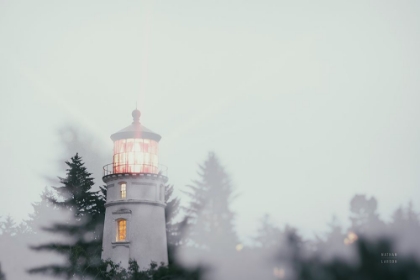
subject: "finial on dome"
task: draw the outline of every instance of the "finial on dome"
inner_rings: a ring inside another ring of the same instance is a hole
[[[133,122],[134,123],[139,123],[140,115],[141,117],[141,113],[137,108],[132,112]]]

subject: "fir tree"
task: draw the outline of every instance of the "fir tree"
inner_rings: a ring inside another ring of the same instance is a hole
[[[62,199],[62,201],[54,200],[54,202],[58,207],[65,208],[73,212],[75,217],[80,219],[86,215],[91,216],[96,216],[99,209],[95,208],[98,196],[98,192],[92,192],[91,189],[94,184],[92,176],[91,178],[91,173],[87,172],[81,157],[76,154],[71,160],[66,162],[68,166],[66,178],[59,178],[63,186],[54,188]]]
[[[204,164],[199,166],[199,180],[195,180],[192,185],[186,186],[190,189],[187,193],[191,199],[190,206],[186,209],[189,220],[188,222],[189,226],[188,234],[189,241],[199,248],[216,249],[224,249],[229,248],[234,250],[238,239],[233,227],[234,215],[230,208],[230,203],[233,198],[233,189],[230,178],[222,166],[214,153],[209,153],[208,157]]]
[[[102,232],[105,209],[105,190],[103,187],[98,193],[91,190],[94,183],[90,173],[88,173],[80,156],[77,153],[70,161],[66,162],[68,166],[66,177],[60,179],[62,186],[54,188],[58,194],[58,199],[49,200],[58,208],[67,210],[71,214],[69,219],[64,223],[57,223],[50,227],[44,229],[50,232],[66,236],[68,238],[67,242],[56,242],[33,247],[34,250],[51,251],[65,256],[67,261],[63,264],[53,264],[31,269],[29,273],[41,273],[61,277],[68,279],[76,278],[85,279],[91,276],[96,276],[101,265],[102,237]]]

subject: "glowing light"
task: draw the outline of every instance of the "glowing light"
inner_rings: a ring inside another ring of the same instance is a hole
[[[237,244],[236,247],[235,247],[238,252],[242,250],[244,248],[243,244]]]
[[[344,244],[347,245],[349,245],[355,242],[358,238],[358,236],[353,232],[349,232],[347,236],[344,240]]]
[[[130,139],[124,139],[118,140],[114,142],[114,158],[113,156],[114,172],[117,173],[153,173],[158,174],[158,144],[156,141],[148,139],[142,139],[132,138]]]
[[[275,267],[273,270],[273,274],[276,278],[283,279],[285,275],[285,271],[284,269]]]
[[[126,241],[126,237],[127,221],[123,219],[119,220],[118,219],[117,226],[118,230],[117,231],[117,241]]]

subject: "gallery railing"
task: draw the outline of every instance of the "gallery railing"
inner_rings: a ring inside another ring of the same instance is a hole
[[[149,164],[129,164],[131,163],[121,164],[112,163],[104,166],[103,169],[104,171],[103,176],[106,176],[114,174],[120,174],[125,173],[123,174],[132,173],[158,174],[167,177],[167,168],[165,165],[159,164],[158,166]]]

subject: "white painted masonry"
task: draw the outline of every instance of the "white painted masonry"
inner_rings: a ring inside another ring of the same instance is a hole
[[[103,240],[103,251],[102,258],[111,260],[117,263],[121,263],[122,267],[127,267],[129,259],[135,259],[141,268],[145,268],[149,265],[151,261],[167,263],[167,246],[164,209],[165,205],[163,197],[165,178],[157,175],[151,176],[141,176],[124,175],[106,179],[108,187],[105,222]],[[117,242],[117,219],[127,219],[127,237],[125,242]],[[120,183],[127,183],[127,195],[125,199],[120,198]]]
[[[116,263],[120,263],[122,267],[127,268],[129,260],[132,259],[137,261],[141,269],[146,269],[152,261],[159,263],[168,263],[168,258],[166,232],[165,209],[164,193],[165,189],[164,185],[167,181],[167,177],[160,174],[144,173],[132,173],[126,172],[122,173],[112,172],[107,172],[103,179],[107,186],[107,201],[105,205],[106,209],[103,237],[103,246],[102,259],[106,260],[109,259]],[[132,125],[124,130],[123,138],[147,138],[152,137],[160,139],[160,136],[149,130],[145,133],[141,133],[143,126],[142,127],[136,118]],[[125,241],[117,241],[117,232],[118,234],[117,221],[124,218],[127,222],[126,238]],[[121,198],[121,184],[126,183],[126,198]],[[133,118],[138,115],[139,119],[140,112],[133,111]],[[119,131],[112,136],[118,137]]]

